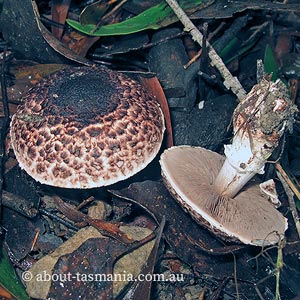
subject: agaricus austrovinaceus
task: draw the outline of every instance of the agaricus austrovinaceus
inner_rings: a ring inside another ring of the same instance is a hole
[[[165,184],[176,200],[199,222],[214,232],[228,239],[259,246],[273,244],[282,239],[287,228],[287,220],[260,192],[258,184],[251,184],[250,180],[258,173],[263,173],[264,166],[273,151],[278,146],[279,141],[286,129],[291,128],[296,108],[291,102],[286,86],[279,80],[272,82],[265,78],[255,86],[239,104],[234,112],[233,118],[234,136],[231,145],[225,145],[225,158],[219,154],[199,147],[183,146],[168,148],[161,156],[160,163]]]
[[[99,67],[70,67],[53,73],[47,78],[42,80],[29,90],[23,98],[23,102],[18,108],[16,114],[12,117],[10,133],[13,149],[20,166],[24,170],[36,180],[44,184],[66,188],[89,188],[106,186],[128,178],[145,168],[154,158],[160,149],[165,128],[163,114],[154,96],[148,93],[144,87],[137,81],[122,73],[98,66]]]

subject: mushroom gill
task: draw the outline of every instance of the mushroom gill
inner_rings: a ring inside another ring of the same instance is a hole
[[[163,114],[154,96],[148,93],[140,83],[124,74],[100,67],[71,67],[55,72],[28,91],[12,119],[10,131],[13,149],[20,166],[37,181],[50,185],[67,188],[91,188],[109,185],[132,176],[147,166],[157,154],[161,145],[165,128]]]
[[[277,242],[280,236],[282,236],[287,228],[287,220],[282,215],[268,200],[262,193],[255,182],[248,185],[234,198],[223,196],[217,191],[214,185],[216,177],[221,169],[224,162],[225,158],[219,154],[200,147],[180,146],[170,148],[163,153],[160,159],[164,181],[168,189],[174,197],[193,218],[210,230],[228,240],[238,240],[246,244],[261,245],[273,244]]]
[[[254,245],[266,245],[273,244],[282,239],[287,228],[287,219],[261,194],[258,184],[249,181],[258,173],[263,173],[264,166],[274,149],[278,146],[280,139],[286,130],[291,128],[296,108],[290,101],[287,89],[281,81],[271,82],[265,77],[260,83],[256,85],[240,103],[235,110],[233,118],[234,136],[231,145],[225,145],[225,157],[200,147],[180,146],[165,150],[160,159],[161,169],[165,184],[174,197],[195,219],[214,232],[231,239]]]

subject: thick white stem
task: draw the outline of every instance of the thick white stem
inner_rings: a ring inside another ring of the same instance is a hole
[[[277,146],[281,137],[286,129],[292,128],[293,116],[297,110],[295,106],[290,101],[287,88],[281,81],[271,82],[267,79],[263,79],[259,84],[255,85],[245,98],[240,103],[235,110],[233,118],[234,136],[232,145],[225,145],[225,150],[226,160],[221,170],[215,180],[214,185],[220,194],[227,197],[234,197],[255,174],[264,172],[264,166],[268,158],[271,156],[272,152]]]
[[[225,145],[225,151],[226,159],[214,183],[219,193],[225,196],[232,198],[241,190],[248,181],[258,173],[263,173],[263,169],[267,159],[266,155],[263,155],[261,151],[256,149],[252,152],[249,140],[246,138],[242,139],[234,138],[232,145]]]
[[[221,170],[216,179],[215,185],[220,194],[221,194],[230,198],[232,198],[236,195],[237,195],[240,190],[256,173],[252,172],[239,172],[239,171],[235,169],[235,167],[231,165],[228,159],[227,159],[224,164]]]

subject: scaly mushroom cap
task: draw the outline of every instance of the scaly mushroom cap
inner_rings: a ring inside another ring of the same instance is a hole
[[[39,182],[50,185],[67,188],[89,188],[109,185],[132,176],[141,170],[155,157],[159,150],[162,142],[164,129],[164,120],[162,112],[155,98],[144,89],[140,83],[119,72],[109,70],[103,67],[72,67],[55,72],[40,82],[27,93],[23,99],[23,103],[12,118],[10,134],[14,152],[21,168]]]
[[[176,200],[192,215],[194,219],[211,230],[231,240],[238,240],[246,244],[259,245],[267,245],[276,243],[282,238],[287,227],[287,221],[261,193],[258,185],[248,185],[233,199],[220,196],[217,192],[213,183],[224,162],[225,158],[218,154],[200,147],[180,146],[170,148],[162,154],[160,162],[162,170],[162,174],[167,187]]]

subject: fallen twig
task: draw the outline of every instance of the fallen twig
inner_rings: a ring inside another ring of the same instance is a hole
[[[289,201],[289,205],[295,224],[296,229],[299,237],[300,239],[300,226],[299,217],[297,211],[297,210],[294,199],[294,193],[299,200],[300,200],[300,194],[299,192],[282,167],[278,162],[276,165],[277,173],[277,175],[282,184]]]
[[[236,292],[237,300],[241,299],[240,298],[239,288],[238,284],[237,271],[237,261],[236,257],[234,253],[231,254],[233,254],[234,270],[234,280]]]
[[[237,97],[239,101],[245,97],[246,92],[242,86],[237,78],[232,75],[225,65],[222,60],[210,44],[207,41],[206,43],[208,50],[208,54],[211,60],[211,65],[216,67],[219,71],[224,79],[223,83],[226,88],[231,90]],[[185,31],[189,32],[192,36],[193,40],[194,40],[201,46],[202,44],[203,36],[179,5],[176,0],[166,0],[169,6],[171,7],[178,18],[184,26]]]
[[[36,233],[33,240],[30,251],[33,251],[36,244],[40,235],[40,228],[37,228]]]
[[[216,30],[208,35],[207,39],[208,43],[213,37],[219,33],[221,29],[225,26],[226,23],[224,22],[222,22],[217,28]],[[186,69],[200,57],[202,53],[202,49],[200,49],[196,55],[192,58],[190,59],[188,63],[184,65],[185,70]]]

